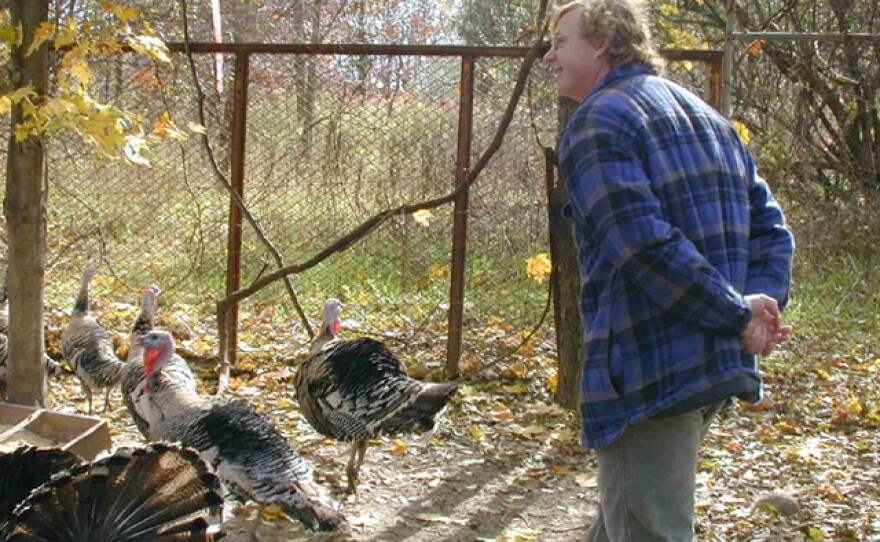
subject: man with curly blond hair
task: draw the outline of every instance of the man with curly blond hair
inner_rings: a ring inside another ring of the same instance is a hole
[[[571,198],[565,210],[572,222],[579,250],[581,285],[580,303],[586,348],[581,388],[582,444],[597,452],[600,501],[598,515],[587,536],[590,542],[694,541],[694,507],[695,475],[700,443],[716,413],[735,396],[754,403],[760,399],[762,383],[755,356],[766,355],[789,337],[792,328],[782,325],[780,313],[788,299],[794,242],[781,210],[764,180],[759,177],[752,157],[729,122],[697,96],[657,74],[662,65],[654,50],[645,16],[634,0],[580,0],[558,7],[551,20],[552,44],[544,59],[553,69],[559,94],[581,102],[560,139],[560,164]]]

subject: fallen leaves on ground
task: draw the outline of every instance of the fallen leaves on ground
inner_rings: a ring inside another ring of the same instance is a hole
[[[362,541],[566,541],[582,539],[594,511],[598,488],[593,456],[578,446],[578,423],[572,414],[551,401],[555,346],[550,332],[539,333],[527,348],[514,352],[524,333],[498,321],[467,332],[461,367],[465,380],[433,435],[383,438],[368,448],[357,499],[344,495],[349,445],[325,439],[313,431],[299,411],[293,388],[297,360],[305,358],[308,339],[290,324],[258,311],[242,311],[239,360],[233,372],[232,393],[248,399],[273,422],[315,467],[317,479],[341,505],[352,527],[347,535],[315,535],[271,509],[250,520],[247,506],[235,511],[228,524],[231,540],[242,540],[250,523],[257,520],[263,540],[309,540],[319,538]],[[755,407],[739,404],[726,412],[710,431],[697,474],[697,529],[701,541],[769,540],[870,540],[880,535],[880,393],[876,384],[880,367],[880,342],[872,333],[831,323],[797,333],[786,349],[761,362],[768,396]],[[369,335],[383,339],[423,379],[442,380],[445,343],[443,326],[391,327],[388,322],[359,322],[356,331],[344,331],[343,336]],[[216,341],[211,322],[179,309],[169,313],[160,307],[159,326],[166,317],[188,337],[178,351],[193,362],[205,393],[217,385],[213,357]],[[103,305],[99,318],[115,339],[121,356],[127,351],[128,331],[137,309],[130,304]],[[86,405],[77,379],[65,375],[50,382],[52,408],[83,413]],[[142,441],[115,392],[109,417],[115,445]],[[62,310],[48,310],[48,351],[58,357],[57,342],[67,314]],[[778,492],[791,496],[800,506],[793,517],[781,514],[761,496]]]

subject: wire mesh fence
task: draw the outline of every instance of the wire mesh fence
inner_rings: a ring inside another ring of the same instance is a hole
[[[303,262],[371,216],[383,210],[444,195],[455,188],[462,58],[449,56],[331,54],[327,55],[251,54],[249,74],[243,196],[248,207],[288,263]],[[68,301],[86,261],[100,261],[113,278],[104,295],[133,303],[141,286],[156,281],[174,303],[200,305],[210,314],[211,302],[225,295],[230,196],[217,179],[198,137],[165,141],[152,151],[150,168],[91,158],[82,142],[58,137],[49,145],[49,265],[47,297]],[[550,72],[537,62],[503,144],[470,191],[465,290],[464,351],[468,348],[468,333],[499,323],[522,331],[539,323],[548,290],[526,274],[526,258],[548,250],[543,146],[554,146],[557,129],[556,97]],[[308,315],[315,318],[325,297],[338,297],[357,309],[360,317],[378,324],[446,328],[449,297],[454,207],[446,205],[417,216],[394,216],[351,248],[290,279]],[[176,54],[170,67],[124,56],[99,67],[100,98],[138,112],[151,123],[167,110],[180,128],[199,121],[195,92],[185,56]],[[521,62],[518,57],[478,57],[475,63],[472,164],[491,142],[511,94]],[[205,120],[217,166],[228,179],[231,163],[233,84],[231,72],[218,85],[212,55],[194,55],[195,68],[205,95]],[[272,256],[249,225],[243,225],[241,283],[247,285],[277,267]],[[286,308],[275,314],[295,327],[296,315],[281,283],[274,283],[246,302]],[[708,72],[702,64],[671,63],[670,75],[707,97]]]

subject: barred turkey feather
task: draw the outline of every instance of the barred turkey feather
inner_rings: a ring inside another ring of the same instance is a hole
[[[120,381],[120,374],[123,364],[116,356],[112,340],[107,332],[90,313],[89,286],[97,271],[94,266],[88,265],[85,269],[80,289],[70,318],[62,334],[62,352],[65,360],[71,369],[80,379],[89,404],[89,414],[93,412],[92,391],[105,388],[105,413],[108,407],[110,390]]]
[[[220,482],[196,451],[162,443],[154,443],[145,448],[123,449],[91,464],[76,464],[52,476],[50,480],[31,492],[15,509],[6,528],[4,541],[41,541],[64,542],[109,541],[128,542],[191,541],[207,541],[220,539],[224,534],[211,527],[221,521],[223,500]]]
[[[352,456],[347,468],[350,491],[355,492],[357,479],[368,441],[382,434],[420,433],[433,430],[437,416],[456,392],[458,385],[451,383],[424,383],[409,377],[391,351],[382,343],[370,338],[342,340],[334,336],[338,329],[341,303],[331,298],[325,305],[321,331],[313,342],[309,358],[300,366],[295,378],[296,394],[303,413],[311,425],[320,433],[331,438],[353,443]]]
[[[313,530],[336,530],[345,526],[345,521],[332,502],[324,496],[313,482],[312,468],[295,450],[268,419],[244,400],[198,395],[165,374],[174,350],[173,338],[168,332],[154,331],[142,337],[148,374],[148,389],[141,401],[149,403],[140,408],[148,414],[149,431],[153,438],[176,442],[195,449],[209,462],[229,490],[238,497],[254,501],[262,505],[275,504]]]

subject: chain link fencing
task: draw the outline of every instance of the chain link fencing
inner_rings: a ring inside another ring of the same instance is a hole
[[[371,216],[383,210],[444,195],[455,189],[461,62],[458,56],[251,54],[250,59],[243,191],[245,203],[288,263],[303,262]],[[163,287],[165,303],[199,306],[206,318],[213,318],[213,302],[225,295],[230,196],[217,179],[198,136],[163,141],[149,154],[150,168],[94,158],[82,142],[67,134],[49,143],[48,175],[50,183],[47,300],[60,306],[70,305],[85,263],[96,260],[109,277],[101,286],[105,299],[134,304],[142,286],[154,282]],[[543,146],[556,146],[557,102],[551,73],[537,62],[503,144],[469,192],[463,353],[468,353],[469,335],[496,324],[524,331],[538,324],[548,297],[547,286],[526,275],[526,259],[549,250]],[[337,296],[354,309],[351,317],[379,327],[433,328],[446,330],[449,299],[453,211],[451,203],[419,216],[395,216],[346,251],[335,254],[316,267],[289,277],[308,316],[317,320],[323,299]],[[171,66],[157,65],[133,56],[122,56],[97,67],[98,98],[140,113],[151,126],[166,110],[180,129],[200,121],[187,57],[177,53]],[[494,137],[523,60],[509,57],[480,57],[475,61],[471,164],[475,163]],[[201,53],[193,58],[205,99],[206,127],[217,166],[228,179],[232,160],[233,85],[231,63],[220,88],[214,78],[214,56]],[[276,282],[242,303],[242,312],[266,311],[306,339],[282,283]],[[243,287],[277,268],[274,259],[247,223],[243,225],[241,280]],[[704,64],[673,63],[669,74],[708,98],[708,72]]]

